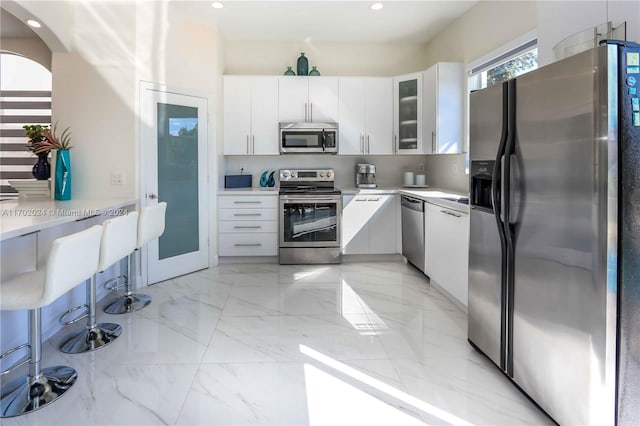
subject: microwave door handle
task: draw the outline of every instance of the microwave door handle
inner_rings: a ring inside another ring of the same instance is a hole
[[[324,128],[322,131],[322,151],[325,152],[326,142],[326,133]]]

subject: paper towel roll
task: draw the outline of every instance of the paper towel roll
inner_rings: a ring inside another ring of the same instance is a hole
[[[404,172],[404,185],[414,185],[414,173],[412,172]]]
[[[419,174],[415,176],[415,184],[418,185],[425,185],[426,180],[424,174]]]

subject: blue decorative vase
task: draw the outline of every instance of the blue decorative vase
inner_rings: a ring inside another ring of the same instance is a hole
[[[46,180],[50,178],[51,174],[51,169],[50,165],[48,161],[48,153],[38,154],[38,162],[34,165],[32,169],[32,173],[35,179],[40,180]]]
[[[304,52],[302,52],[300,57],[297,60],[297,75],[301,75],[306,76],[308,75],[308,59],[304,56]]]
[[[58,150],[56,154],[55,181],[55,187],[54,198],[57,200],[71,200],[71,185],[72,181],[70,157],[69,150]]]

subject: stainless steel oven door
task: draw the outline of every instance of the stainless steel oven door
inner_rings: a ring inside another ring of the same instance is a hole
[[[280,221],[279,225],[280,247],[340,247],[342,200],[341,195],[327,195],[297,194],[295,195],[280,195]]]

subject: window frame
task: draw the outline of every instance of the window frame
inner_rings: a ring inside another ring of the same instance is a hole
[[[508,43],[473,61],[467,63],[466,70],[466,107],[465,140],[466,144],[465,155],[465,174],[469,175],[469,146],[470,116],[470,94],[472,90],[478,90],[471,82],[472,78],[493,67],[497,66],[539,46],[537,32],[534,30],[520,36]]]

